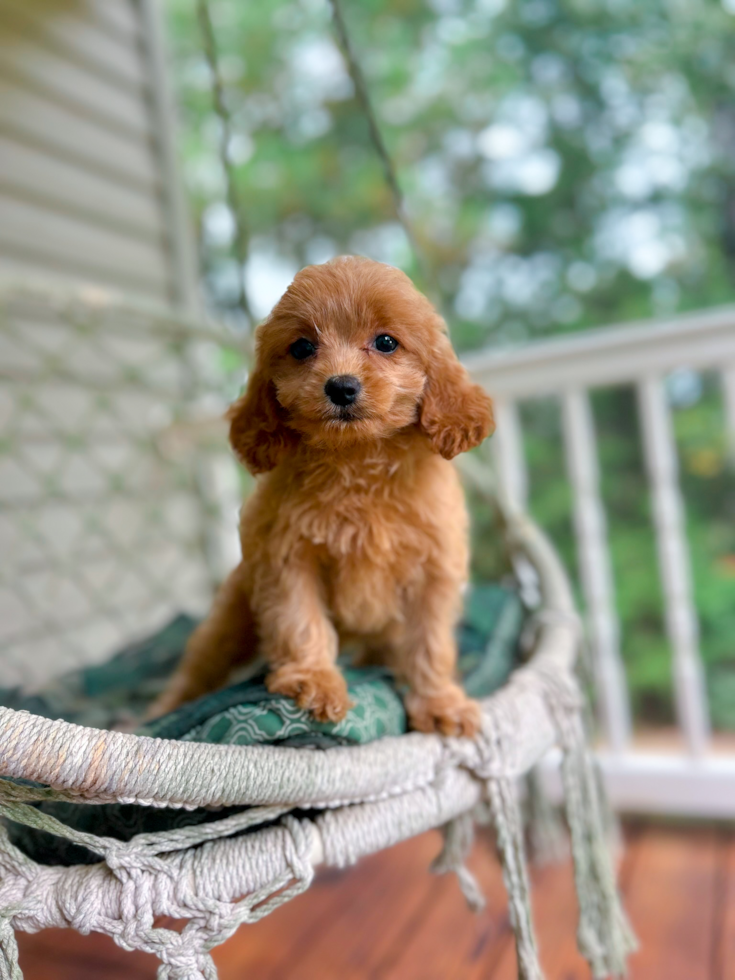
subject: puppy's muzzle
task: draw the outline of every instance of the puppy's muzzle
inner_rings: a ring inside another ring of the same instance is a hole
[[[325,393],[331,402],[337,406],[344,407],[353,404],[357,398],[361,389],[361,385],[359,381],[356,377],[348,375],[340,375],[328,379],[324,387]]]

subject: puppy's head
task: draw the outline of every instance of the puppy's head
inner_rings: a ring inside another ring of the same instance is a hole
[[[410,426],[419,426],[436,452],[449,459],[481,442],[493,429],[491,400],[479,386],[473,384],[453,353],[442,318],[405,275],[393,267],[361,258],[346,257],[301,270],[256,335],[256,362],[245,393],[230,409],[230,438],[236,454],[253,473],[267,472],[300,441],[338,451],[348,445],[385,439]]]

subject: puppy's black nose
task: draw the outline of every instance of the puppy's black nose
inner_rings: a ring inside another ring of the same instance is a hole
[[[354,403],[361,389],[361,385],[359,381],[356,377],[347,375],[335,376],[327,380],[324,387],[325,394],[335,405],[342,406],[346,406]]]

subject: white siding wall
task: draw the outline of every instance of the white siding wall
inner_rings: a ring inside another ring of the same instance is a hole
[[[157,435],[181,412],[192,374],[181,356],[188,341],[172,307],[195,313],[196,279],[176,168],[157,0],[0,0],[0,684],[33,683],[78,663],[99,660],[132,635],[140,634],[180,609],[206,603],[211,585],[200,549],[203,536],[201,500],[189,466],[165,466],[157,449]],[[96,289],[75,289],[90,283],[123,295],[122,313]],[[18,289],[15,278],[49,283],[50,295],[38,284]]]
[[[151,6],[159,0],[0,0],[0,273],[51,276],[111,286],[126,294],[167,302],[183,300],[191,291],[181,280],[193,272],[181,266],[171,185],[169,135],[161,121],[159,40],[150,29]]]

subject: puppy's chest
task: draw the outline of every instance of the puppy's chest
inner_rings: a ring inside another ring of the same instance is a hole
[[[421,549],[424,536],[409,500],[397,500],[388,496],[377,498],[369,495],[345,494],[341,499],[339,494],[320,506],[307,508],[300,522],[300,534],[311,543],[328,563],[344,564],[365,563],[383,566],[391,564],[397,553],[406,548]]]
[[[407,585],[395,566],[365,561],[334,560],[324,567],[326,600],[331,614],[339,631],[351,634],[376,634],[386,629],[389,625],[402,619]]]
[[[361,502],[353,500],[340,505],[336,503],[326,521],[315,520],[311,527],[310,541],[316,548],[328,603],[337,624],[343,629],[359,633],[377,632],[401,617],[406,593],[421,574],[430,546],[429,539],[408,506],[391,506],[390,500]]]

